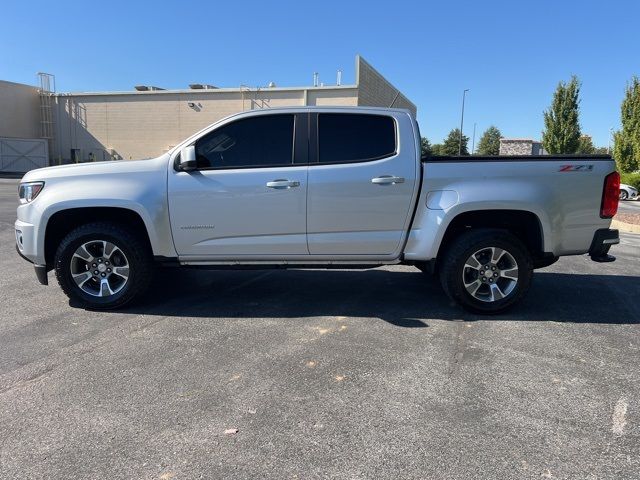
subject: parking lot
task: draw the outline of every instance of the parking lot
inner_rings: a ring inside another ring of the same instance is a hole
[[[18,257],[13,246],[17,180],[0,180],[0,439],[0,478],[127,478],[138,479],[227,478],[448,478],[638,478],[640,465],[640,235],[625,234],[612,252],[619,260],[611,264],[594,264],[586,256],[565,258],[536,274],[529,297],[511,313],[495,317],[475,317],[449,302],[435,280],[410,267],[399,266],[363,271],[231,271],[169,270],[158,272],[151,293],[141,302],[122,312],[98,313],[72,308],[50,272],[48,287],[38,285],[32,267]]]
[[[637,200],[621,201],[619,207],[618,218],[623,221],[627,222],[631,222],[637,225],[640,224],[640,199]]]

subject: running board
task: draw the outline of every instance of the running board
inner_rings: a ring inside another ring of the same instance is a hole
[[[392,261],[310,261],[284,261],[269,260],[261,261],[252,260],[214,261],[180,261],[180,265],[185,266],[210,266],[233,267],[275,268],[342,268],[346,269],[365,268],[374,268],[384,265],[396,265],[401,263],[400,258]]]

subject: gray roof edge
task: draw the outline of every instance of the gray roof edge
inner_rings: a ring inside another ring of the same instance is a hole
[[[59,96],[96,96],[119,95],[155,95],[178,94],[210,94],[214,95],[217,93],[266,92],[285,92],[300,91],[298,92],[311,91],[346,90],[357,89],[357,85],[330,85],[332,86],[306,87],[257,87],[241,88],[237,87],[229,88],[203,89],[172,89],[148,91],[114,91],[92,92],[77,92],[55,93]]]

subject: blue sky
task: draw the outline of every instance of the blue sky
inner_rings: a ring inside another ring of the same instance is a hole
[[[358,52],[416,104],[422,132],[434,143],[441,141],[450,129],[459,125],[462,89],[469,88],[465,114],[465,134],[471,136],[474,122],[479,134],[492,123],[499,127],[505,136],[539,138],[543,126],[542,111],[547,107],[557,82],[576,73],[583,83],[581,121],[584,133],[592,135],[597,146],[607,146],[610,128],[619,126],[619,107],[627,80],[640,72],[640,3],[634,0],[584,1],[518,1],[356,2],[325,0],[320,2],[266,1],[201,2],[128,2],[10,1],[3,4],[0,34],[0,79],[34,84],[38,70],[55,74],[59,91],[130,90],[134,84],[152,84],[170,88],[182,88],[197,81],[226,87],[266,85],[270,80],[281,86],[311,85],[314,70],[320,72],[320,81],[334,83],[337,69],[343,69],[343,84],[354,82],[354,57]]]

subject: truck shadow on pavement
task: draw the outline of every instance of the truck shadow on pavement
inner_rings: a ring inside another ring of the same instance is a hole
[[[380,269],[362,271],[346,270],[258,270],[214,271],[175,269],[160,269],[148,295],[124,311],[130,313],[174,317],[236,318],[240,319],[265,318],[290,318],[326,316],[368,318],[378,318],[398,327],[415,328],[427,327],[430,320],[474,321],[479,320],[542,321],[585,323],[639,324],[637,301],[640,296],[640,278],[609,275],[592,275],[545,272],[536,273],[529,295],[511,311],[498,316],[485,316],[470,314],[449,300],[440,288],[437,278],[412,270],[399,271]]]
[[[148,295],[125,311],[129,313],[174,317],[239,318],[251,319],[256,318],[343,317],[378,318],[398,327],[413,328],[427,327],[430,320],[554,321],[559,322],[628,324],[639,323],[637,300],[640,296],[640,278],[609,275],[587,275],[545,272],[536,272],[530,293],[521,304],[505,314],[493,316],[474,315],[465,311],[446,297],[436,278],[411,269],[400,271],[378,269],[361,271],[349,270],[222,270],[213,271],[173,269],[160,269]]]

